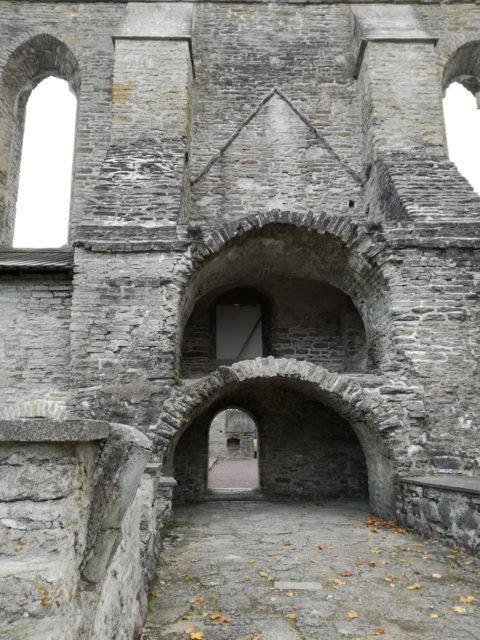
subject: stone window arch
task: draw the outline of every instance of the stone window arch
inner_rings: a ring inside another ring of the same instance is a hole
[[[18,46],[11,54],[4,68],[0,82],[0,235],[0,245],[11,246],[13,238],[21,159],[27,103],[32,91],[44,80],[52,76],[66,81],[74,95],[78,98],[80,87],[80,73],[78,63],[73,53],[68,46],[50,34],[38,34]]]
[[[445,65],[443,74],[444,112],[449,157],[456,165],[461,174],[468,180],[473,188],[480,194],[480,174],[478,170],[479,160],[478,150],[480,143],[480,41],[473,41],[462,45],[449,57]]]

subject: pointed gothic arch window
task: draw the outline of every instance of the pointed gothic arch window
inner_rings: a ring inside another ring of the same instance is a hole
[[[64,80],[51,76],[40,82],[30,93],[26,106],[18,191],[17,195],[13,245],[17,247],[58,247],[68,243],[68,232],[77,100],[68,83]]]
[[[66,228],[69,209],[68,202],[71,190],[72,158],[55,150],[56,140],[72,148],[76,121],[76,98],[80,92],[81,79],[79,65],[73,52],[66,44],[50,34],[41,33],[25,41],[12,51],[0,75],[0,182],[0,246],[52,247],[64,245],[67,240]],[[35,210],[26,225],[31,230],[30,239],[21,232],[25,197],[35,201]],[[68,194],[64,199],[68,203],[61,207],[64,218],[63,224],[51,221],[54,210],[53,200],[59,193]],[[27,181],[27,186],[22,186],[19,194],[20,169],[29,155],[33,169],[33,182]],[[34,145],[40,154],[35,161],[24,147],[32,147],[30,133],[33,127],[44,140]],[[37,188],[43,182],[43,192],[48,195],[48,202],[43,206]],[[45,171],[53,178],[51,183],[44,179]],[[48,238],[48,229],[56,231]],[[48,159],[47,152],[52,155],[53,160]],[[60,168],[53,167],[55,161]],[[17,208],[19,215],[17,224]]]

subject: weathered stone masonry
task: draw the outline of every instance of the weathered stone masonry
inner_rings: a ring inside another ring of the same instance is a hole
[[[480,200],[447,157],[441,100],[448,84],[458,80],[476,95],[480,86],[480,8],[474,3],[273,2],[4,2],[0,4],[0,533],[0,638],[129,640],[139,636],[146,613],[146,595],[174,494],[181,499],[200,499],[206,491],[209,425],[215,414],[232,406],[254,415],[258,430],[260,489],[265,495],[305,499],[367,495],[375,512],[478,552],[480,292]],[[51,74],[66,79],[79,99],[69,246],[58,250],[11,249],[26,100],[34,85]],[[236,287],[250,290],[263,299],[263,357],[219,366],[215,351],[215,302]]]

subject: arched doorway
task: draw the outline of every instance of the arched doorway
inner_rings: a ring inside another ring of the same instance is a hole
[[[408,427],[408,417],[397,405],[388,403],[377,391],[362,388],[353,378],[328,372],[321,367],[295,360],[268,358],[244,361],[219,369],[207,377],[174,392],[164,405],[164,410],[159,420],[157,446],[163,460],[163,474],[174,476],[178,483],[176,497],[183,499],[196,499],[206,493],[208,480],[208,434],[211,421],[218,412],[227,407],[241,407],[256,417],[258,429],[260,489],[271,494],[293,495],[297,497],[344,497],[364,494],[368,479],[368,495],[372,509],[381,516],[390,517],[394,515],[397,471],[395,460],[401,459],[404,445],[403,435]],[[277,453],[282,455],[283,463],[273,470]],[[270,445],[272,454],[269,463],[268,442],[268,431],[273,434]],[[325,491],[326,484],[332,477],[335,482]],[[331,458],[327,462],[324,453]]]
[[[239,408],[231,408],[220,411],[210,422],[209,437],[208,489],[215,491],[253,490],[258,488],[259,483],[258,470],[258,435],[256,423],[251,415]]]

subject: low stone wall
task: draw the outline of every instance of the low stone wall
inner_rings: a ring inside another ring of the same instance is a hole
[[[419,532],[467,549],[476,555],[480,553],[480,477],[454,476],[437,476],[433,477],[407,477],[401,479],[398,506],[398,516],[402,524]]]
[[[160,547],[159,529],[169,516],[173,481],[159,478],[158,465],[147,465],[151,450],[149,439],[133,428],[96,421],[60,421],[39,418],[0,422],[0,640],[129,640],[139,636],[146,613],[146,597]]]

